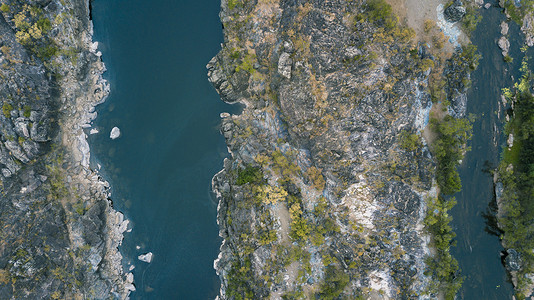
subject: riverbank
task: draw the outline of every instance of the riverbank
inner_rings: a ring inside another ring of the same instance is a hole
[[[504,263],[515,289],[515,297],[520,300],[534,296],[534,258],[532,254],[534,247],[530,238],[532,234],[531,224],[532,216],[532,197],[531,188],[533,183],[530,175],[532,166],[532,139],[531,135],[532,119],[532,87],[530,59],[532,51],[528,48],[534,46],[532,26],[534,1],[526,1],[519,3],[511,1],[506,1],[501,4],[509,21],[515,22],[519,25],[524,36],[524,44],[513,43],[510,49],[514,46],[521,49],[521,53],[514,56],[515,59],[522,58],[517,81],[512,86],[503,88],[501,97],[503,110],[502,117],[506,119],[504,131],[506,142],[503,146],[500,163],[494,173],[495,192],[497,211],[496,218],[502,244],[505,249],[502,254]]]
[[[532,134],[532,123],[531,116],[533,112],[532,104],[534,99],[531,91],[532,87],[531,73],[529,63],[529,56],[525,53],[522,62],[521,72],[522,76],[512,89],[508,88],[503,90],[503,100],[510,104],[509,108],[505,115],[506,119],[505,133],[507,138],[506,145],[503,149],[501,161],[494,175],[496,200],[498,211],[497,216],[498,226],[502,230],[501,239],[504,248],[503,257],[504,264],[510,274],[518,299],[525,299],[531,297],[534,293],[534,257],[532,253],[534,245],[529,238],[533,233],[530,225],[532,218],[532,195],[531,191],[533,183],[531,176],[533,143]],[[526,46],[522,51],[526,53]]]
[[[102,298],[113,297],[125,300],[133,287],[131,277],[124,274],[118,249],[128,222],[111,207],[109,185],[96,173],[89,168],[89,151],[84,130],[95,116],[93,107],[105,99],[107,88],[101,76],[105,69],[92,39],[92,29],[88,2],[50,1],[43,3],[21,3],[13,1],[1,1],[2,28],[9,27],[2,37],[11,41],[2,47],[4,73],[13,71],[2,91],[5,97],[3,104],[2,141],[17,151],[2,156],[2,164],[7,167],[2,176],[3,193],[1,214],[3,244],[1,272],[1,298],[35,297],[68,298]],[[23,167],[10,170],[12,160]],[[9,227],[14,225],[19,230],[14,230]]]

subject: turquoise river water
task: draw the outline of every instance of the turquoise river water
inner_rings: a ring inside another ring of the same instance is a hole
[[[217,294],[219,283],[212,264],[217,255],[220,243],[216,221],[216,206],[210,193],[212,176],[222,168],[222,162],[227,153],[224,141],[218,130],[220,112],[236,110],[221,101],[207,79],[205,65],[219,51],[223,36],[218,16],[220,5],[218,0],[173,1],[161,0],[93,0],[92,5],[92,16],[94,24],[94,39],[100,42],[99,47],[108,70],[105,75],[111,86],[111,93],[106,102],[97,108],[98,116],[94,125],[101,132],[89,138],[94,163],[101,163],[103,174],[112,186],[112,197],[115,208],[123,212],[132,223],[133,231],[126,234],[121,251],[126,261],[135,265],[134,273],[137,292],[132,294],[132,299],[213,299]],[[138,261],[136,256],[149,251],[155,253],[151,265]],[[121,129],[122,136],[114,141],[109,138],[110,131],[115,125]]]

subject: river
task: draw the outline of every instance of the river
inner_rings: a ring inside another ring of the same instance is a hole
[[[101,164],[104,177],[111,183],[114,207],[123,212],[132,224],[133,231],[126,234],[121,250],[127,269],[128,263],[135,264],[134,274],[137,291],[132,294],[132,299],[213,299],[218,292],[219,281],[212,266],[221,243],[216,222],[216,205],[211,196],[211,177],[222,168],[222,160],[228,155],[224,139],[219,133],[220,112],[236,110],[222,102],[207,80],[205,65],[218,52],[223,37],[218,15],[221,6],[218,0],[173,1],[161,0],[144,1],[138,0],[92,0],[92,9],[95,40],[100,42],[99,47],[108,70],[104,76],[111,84],[111,93],[106,102],[97,108],[98,116],[94,126],[101,132],[89,137],[94,165]],[[137,260],[137,256],[148,251],[154,252],[153,262],[148,264]],[[122,134],[120,138],[111,141],[109,134],[114,125],[119,127]]]
[[[451,253],[457,258],[465,280],[459,295],[461,299],[494,299],[499,300],[512,299],[513,289],[501,261],[500,253],[503,249],[496,234],[492,234],[486,215],[491,215],[489,208],[494,199],[492,175],[487,171],[497,167],[504,139],[502,133],[503,124],[496,113],[499,109],[501,89],[513,85],[512,74],[517,79],[519,66],[522,57],[519,50],[521,43],[518,25],[510,22],[511,49],[510,54],[515,60],[510,64],[504,63],[501,52],[496,43],[500,36],[500,22],[506,19],[500,8],[493,7],[489,9],[480,9],[483,18],[473,34],[472,42],[477,46],[482,58],[477,70],[472,73],[472,87],[468,94],[467,114],[475,114],[476,120],[473,125],[473,137],[469,144],[472,149],[467,153],[459,170],[463,186],[462,191],[455,195],[458,203],[451,211],[453,218],[452,225],[457,235],[457,247],[453,247]]]
[[[111,95],[99,108],[95,126],[101,133],[89,136],[94,164],[100,164],[104,175],[111,183],[115,208],[123,212],[132,223],[133,231],[126,234],[121,251],[125,258],[125,268],[133,264],[137,292],[132,294],[132,299],[214,299],[220,284],[212,266],[220,244],[216,219],[216,206],[210,194],[211,177],[222,167],[222,160],[227,154],[225,143],[217,128],[220,113],[237,109],[223,104],[207,80],[205,65],[218,51],[222,40],[221,25],[218,18],[219,0],[174,1],[159,0],[149,1],[92,0],[94,32],[108,70],[105,76],[111,83]],[[498,237],[487,232],[488,225],[484,215],[493,199],[492,180],[486,169],[497,165],[503,139],[499,129],[503,126],[496,114],[501,88],[512,85],[511,74],[516,76],[521,57],[518,50],[521,41],[513,40],[511,54],[516,60],[511,64],[505,64],[496,43],[499,36],[499,23],[505,18],[498,8],[481,10],[483,18],[472,38],[483,57],[477,70],[472,74],[473,84],[468,96],[468,112],[476,115],[471,146],[460,168],[463,188],[456,196],[458,204],[451,212],[458,243],[451,251],[458,260],[465,279],[460,295],[461,299],[511,299],[512,289],[500,260],[499,253],[502,249]],[[139,261],[136,256],[148,251],[154,252],[154,260],[150,265]],[[119,139],[111,140],[108,132],[117,125],[123,133]],[[511,23],[510,36],[519,36],[518,27]]]

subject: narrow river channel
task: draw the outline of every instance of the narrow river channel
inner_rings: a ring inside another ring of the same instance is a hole
[[[502,133],[503,122],[498,117],[501,89],[514,83],[510,76],[517,78],[519,65],[522,57],[519,49],[521,45],[519,27],[511,21],[509,34],[511,45],[510,55],[515,58],[513,63],[505,63],[496,42],[500,36],[500,23],[506,19],[500,8],[494,6],[489,9],[481,9],[483,19],[473,34],[472,41],[482,56],[477,70],[472,73],[472,87],[468,95],[467,113],[477,117],[473,125],[473,137],[470,142],[471,150],[466,156],[459,170],[463,186],[462,191],[455,195],[458,204],[451,212],[453,219],[452,225],[457,235],[457,247],[452,247],[452,254],[457,258],[465,280],[459,295],[460,299],[494,299],[499,300],[512,299],[513,290],[501,261],[500,253],[503,249],[497,235],[489,233],[491,227],[486,216],[490,212],[488,208],[494,200],[492,175],[488,172],[497,166],[504,140]]]

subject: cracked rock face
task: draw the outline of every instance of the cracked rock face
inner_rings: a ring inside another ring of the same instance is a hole
[[[103,66],[92,48],[91,31],[87,1],[66,1],[60,0],[18,1],[6,0],[1,2],[10,8],[0,13],[0,74],[2,81],[0,88],[0,186],[1,195],[0,200],[0,299],[125,299],[133,286],[131,277],[127,284],[120,262],[121,258],[117,248],[128,223],[116,215],[109,203],[109,185],[89,168],[89,149],[81,126],[95,116],[93,106],[102,101],[106,91],[101,82]],[[39,20],[45,24],[50,20],[50,28],[41,30],[40,35],[28,35],[25,41],[25,26],[20,25],[20,19],[31,25]],[[58,50],[76,49],[71,60],[62,55],[44,55],[35,49],[50,49],[57,46]]]

